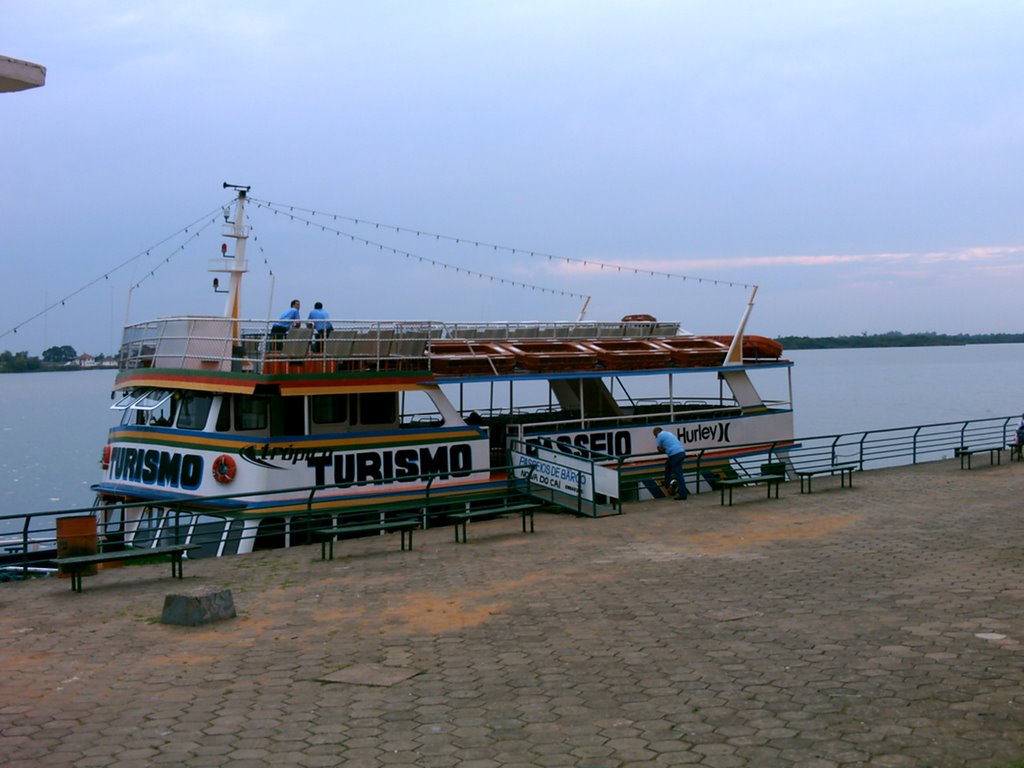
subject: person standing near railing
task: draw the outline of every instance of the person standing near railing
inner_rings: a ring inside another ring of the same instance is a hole
[[[683,468],[686,452],[681,442],[675,435],[659,427],[654,427],[653,433],[656,439],[657,452],[666,454],[664,478],[664,485],[673,492],[675,500],[686,500],[688,495]]]

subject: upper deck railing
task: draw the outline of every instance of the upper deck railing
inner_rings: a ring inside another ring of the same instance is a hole
[[[433,321],[333,321],[333,331],[321,339],[309,321],[296,321],[285,329],[275,320],[236,320],[220,317],[173,317],[126,326],[118,356],[119,369],[168,368],[202,371],[230,371],[261,374],[316,373],[344,370],[429,370],[440,375],[509,373],[514,369],[535,371],[689,367],[721,365],[727,347],[722,341],[680,334],[679,324],[653,321],[597,322],[449,323]]]

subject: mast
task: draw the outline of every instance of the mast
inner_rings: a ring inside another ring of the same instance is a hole
[[[749,316],[753,308],[758,286],[754,285],[753,289],[738,328],[735,334],[725,359],[725,365],[741,365],[743,361],[743,336]]]
[[[241,290],[242,275],[248,270],[245,254],[247,239],[247,230],[244,224],[244,208],[249,187],[229,184],[224,182],[224,188],[232,188],[237,190],[233,220],[227,209],[225,209],[225,237],[235,240],[234,253],[228,253],[227,244],[221,244],[222,257],[212,261],[209,270],[213,272],[229,273],[230,277],[225,306],[224,316],[232,319],[232,337],[238,338],[238,320],[240,316]],[[214,289],[218,289],[218,280],[214,277]]]

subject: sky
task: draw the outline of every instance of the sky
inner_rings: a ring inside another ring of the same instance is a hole
[[[941,333],[1021,332],[1016,316],[1024,259],[1024,3],[992,0],[589,0],[275,1],[0,0],[0,54],[45,65],[45,87],[0,95],[0,349],[40,354],[56,344],[95,354],[116,352],[123,324],[168,316],[222,314],[224,297],[213,292],[207,262],[221,252],[222,208],[234,198],[223,182],[250,186],[248,262],[241,314],[250,318],[277,317],[295,297],[308,309],[319,299],[334,318],[492,321],[577,319],[606,320],[643,312],[699,333],[733,333],[756,284],[758,288],[747,332],[770,336],[934,331]]]

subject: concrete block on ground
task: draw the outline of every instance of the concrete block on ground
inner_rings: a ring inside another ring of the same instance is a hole
[[[170,594],[165,597],[161,623],[185,626],[198,626],[237,616],[231,591],[226,589],[211,588],[194,591],[189,594]]]

